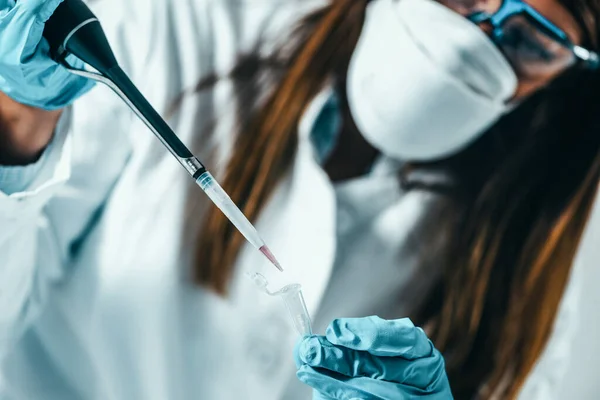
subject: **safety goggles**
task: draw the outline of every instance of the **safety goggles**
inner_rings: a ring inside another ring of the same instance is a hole
[[[498,10],[493,13],[482,11],[467,15],[468,19],[477,24],[486,24],[492,29],[491,38],[505,55],[519,77],[534,78],[541,76],[553,75],[577,64],[581,65],[586,68],[596,69],[600,68],[600,59],[597,53],[572,43],[564,31],[559,28],[538,12],[532,7],[521,0],[504,0]]]

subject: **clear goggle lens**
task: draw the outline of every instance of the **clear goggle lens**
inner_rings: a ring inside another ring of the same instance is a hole
[[[526,17],[522,15],[515,15],[506,19],[501,28],[502,34],[496,41],[501,50],[505,55],[519,77],[534,79],[557,74],[573,65],[577,61],[572,49],[560,41],[544,33]]]

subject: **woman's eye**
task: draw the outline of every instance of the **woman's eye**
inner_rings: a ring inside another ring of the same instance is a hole
[[[555,58],[554,54],[546,49],[538,40],[520,29],[512,29],[505,32],[502,38],[502,45],[510,48],[514,54],[517,54],[525,59],[549,62]]]

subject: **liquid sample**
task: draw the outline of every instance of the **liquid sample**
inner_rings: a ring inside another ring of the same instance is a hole
[[[266,245],[261,246],[259,249],[272,264],[282,272],[283,272],[283,269],[280,264]]]

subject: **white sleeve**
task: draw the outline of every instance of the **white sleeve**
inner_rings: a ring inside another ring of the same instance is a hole
[[[33,182],[42,175],[41,173],[43,169],[47,164],[53,153],[52,149],[55,146],[60,146],[60,144],[54,144],[59,140],[54,137],[45,149],[41,157],[35,162],[25,166],[4,166],[0,165],[0,192],[9,195],[19,192],[25,192],[30,189]],[[61,133],[64,128],[57,127],[56,131]],[[59,126],[63,124],[64,118],[59,121]]]
[[[134,116],[121,101],[105,87],[97,86],[63,113],[51,144],[38,163],[24,167],[0,167],[0,357],[1,359],[41,310],[49,287],[62,279],[67,266],[71,260],[73,244],[82,236],[105,200],[125,166],[131,152],[131,147],[127,133]],[[94,9],[124,70],[134,78],[142,79],[143,64],[149,45],[144,41],[142,17],[127,19],[127,24],[123,23],[130,2],[140,0],[102,0]]]

